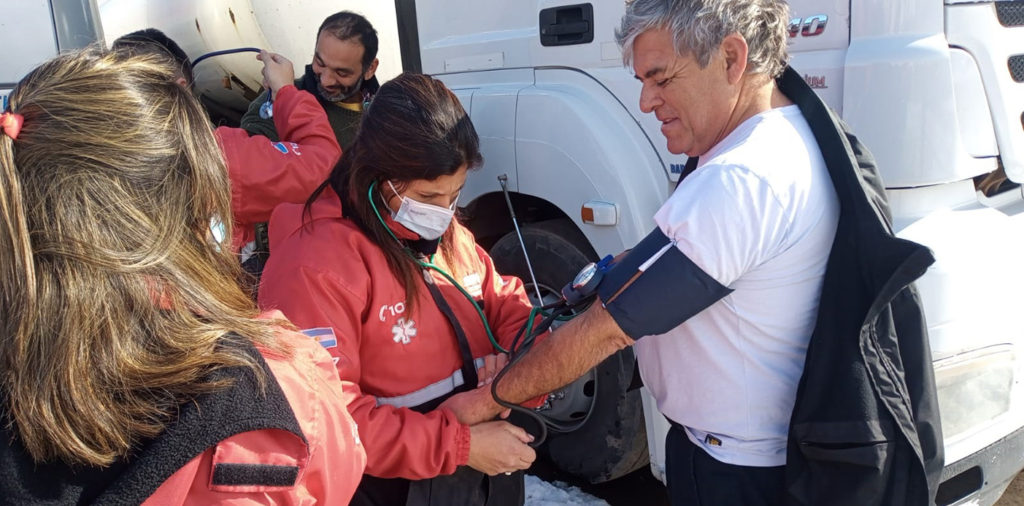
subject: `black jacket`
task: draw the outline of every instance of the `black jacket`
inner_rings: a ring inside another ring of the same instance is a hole
[[[307,441],[287,398],[262,356],[250,343],[237,343],[254,357],[269,377],[264,391],[253,372],[244,368],[224,368],[211,373],[211,380],[231,379],[235,382],[228,388],[199,396],[193,401],[182,405],[175,419],[162,434],[141,444],[130,458],[120,460],[107,467],[70,466],[61,462],[35,463],[23,446],[8,416],[0,416],[0,437],[8,444],[0,446],[0,503],[24,505],[137,505],[145,501],[171,476],[195,457],[226,438],[248,431],[274,429],[290,432]],[[258,465],[248,465],[244,483],[233,483],[234,476],[213,476],[211,485],[279,486],[268,473]],[[0,392],[0,405],[6,404]]]
[[[933,505],[943,465],[943,444],[929,343],[921,303],[913,283],[935,261],[927,247],[894,237],[885,191],[871,154],[790,67],[778,81],[781,91],[800,107],[818,143],[838,195],[841,213],[825,276],[818,318],[811,338],[789,430],[786,475],[789,503],[815,505]]]

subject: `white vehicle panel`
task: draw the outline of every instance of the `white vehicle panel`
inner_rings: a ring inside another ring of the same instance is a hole
[[[484,157],[484,165],[468,178],[460,199],[459,206],[466,206],[482,195],[501,191],[497,176],[507,175],[509,191],[518,191],[518,180],[515,149],[516,108],[520,89],[533,85],[534,74],[532,69],[511,69],[469,74],[436,75],[457,95],[472,120],[480,140],[481,153]]]
[[[939,209],[898,231],[898,236],[929,246],[937,261],[916,283],[924,308],[935,367],[941,416],[943,420],[947,466],[997,441],[1024,423],[1024,349],[1024,331],[1019,324],[1020,287],[1024,285],[1024,266],[1018,260],[1024,256],[1024,214],[1009,215],[973,204],[960,209]]]
[[[943,33],[882,36],[854,39],[848,53],[844,86],[843,117],[874,155],[883,179],[889,188],[914,187],[958,181],[995,170],[995,159],[976,159],[968,153],[961,139],[954,95],[949,48]]]
[[[57,54],[57,44],[49,2],[44,0],[28,0],[30,1],[5,2],[0,20],[0,47],[4,48],[3,55],[0,59],[0,88],[10,88],[35,67]]]
[[[420,1],[416,3],[416,11],[423,73],[432,74],[461,71],[459,61],[474,55],[502,53],[500,64],[506,68],[530,66],[530,41],[536,38],[538,33],[537,12],[530,8],[531,2],[519,2],[497,10],[493,3],[474,0],[446,0],[445,2],[433,1]]]
[[[536,73],[536,85],[522,90],[518,99],[516,133],[516,155],[519,177],[519,192],[545,199],[563,209],[588,238],[599,256],[619,253],[642,239],[654,226],[652,217],[668,194],[664,174],[647,138],[622,106],[596,81],[584,73],[566,69],[539,69]],[[582,205],[590,199],[616,203],[620,208],[619,223],[615,228],[583,224],[579,211]]]
[[[843,111],[844,67],[847,50],[843,48],[804,52],[792,54],[791,63],[792,68],[803,76],[805,81],[819,96],[827,105],[841,115]]]
[[[974,157],[994,157],[999,154],[992,119],[992,115],[979,68],[975,60],[968,52],[961,49],[951,48],[950,53],[953,72],[954,97],[961,138],[968,153]]]
[[[950,44],[964,48],[977,60],[989,101],[1001,158],[1007,174],[1011,180],[1024,183],[1024,83],[1014,82],[1008,70],[1008,58],[1024,53],[1024,27],[1007,28],[1000,25],[994,12],[994,3],[947,6],[947,30]]]

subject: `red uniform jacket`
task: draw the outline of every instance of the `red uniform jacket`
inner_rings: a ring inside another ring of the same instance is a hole
[[[274,103],[274,122],[283,142],[274,142],[263,136],[251,136],[241,128],[218,127],[215,132],[227,164],[232,190],[232,207],[235,234],[231,239],[232,248],[236,252],[255,238],[254,225],[268,221],[274,208],[280,203],[304,203],[315,189],[326,180],[341,154],[341,150],[323,108],[310,93],[298,90],[294,85],[288,85],[278,90]]]
[[[262,353],[274,377],[284,393],[298,423],[304,440],[291,432],[275,429],[254,430],[237,434],[221,441],[194,458],[167,479],[143,504],[155,506],[219,504],[229,502],[283,505],[318,504],[348,504],[360,480],[365,464],[365,455],[356,425],[344,406],[355,397],[352,391],[346,392],[337,376],[332,360],[315,340],[295,332],[283,330],[278,335],[293,347],[293,356],[285,359],[266,353]],[[298,469],[293,485],[281,486],[229,484],[230,479],[214,480],[215,469],[222,464],[249,466],[274,466]],[[284,318],[277,312],[263,316],[273,318]]]
[[[229,334],[222,343],[250,355],[266,375],[263,384],[250,368],[222,368],[209,372],[209,379],[231,381],[225,388],[198,396],[179,406],[174,419],[168,421],[161,435],[138,441],[133,453],[105,467],[73,466],[60,461],[32,462],[13,426],[0,426],[0,437],[8,444],[0,446],[0,496],[5,504],[141,504],[153,506],[224,504],[348,504],[364,473],[365,455],[356,426],[345,406],[354,398],[354,389],[347,389],[338,378],[332,359],[314,339],[280,328],[276,338],[293,348],[289,357],[262,349]],[[263,317],[281,319],[281,313],[270,313]]]
[[[310,223],[303,228],[303,205],[283,205],[275,210],[270,224],[271,247],[274,252],[264,271],[258,299],[262,308],[281,309],[291,321],[304,328],[321,327],[322,341],[335,358],[341,378],[359,385],[359,397],[348,406],[359,427],[368,457],[366,474],[384,478],[424,479],[452,473],[468,460],[470,432],[448,409],[438,409],[424,414],[408,409],[449,393],[462,382],[460,351],[449,322],[440,311],[421,280],[414,310],[410,311],[403,285],[390,271],[381,250],[350,220],[343,218],[339,198],[329,188],[312,206]],[[455,265],[445,265],[439,253],[434,260],[447,271],[481,304],[497,340],[507,349],[532,309],[519,278],[499,276],[486,252],[475,244],[472,233],[454,221]],[[474,359],[496,353],[472,304],[449,282],[438,273],[430,273],[466,333]],[[411,239],[419,237],[384,215],[397,237]]]

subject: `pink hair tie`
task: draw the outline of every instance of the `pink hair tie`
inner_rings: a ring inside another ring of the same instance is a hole
[[[13,140],[16,140],[21,130],[25,118],[20,114],[8,112],[4,112],[3,114],[0,114],[0,128],[2,128],[4,133]]]

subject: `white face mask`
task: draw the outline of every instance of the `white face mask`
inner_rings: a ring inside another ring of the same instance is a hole
[[[390,181],[387,182],[396,195],[403,200],[398,212],[391,211],[391,215],[393,219],[424,239],[431,240],[437,239],[442,236],[449,226],[454,215],[455,202],[448,208],[438,206],[417,201],[399,194]]]

